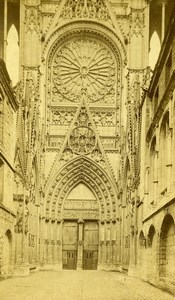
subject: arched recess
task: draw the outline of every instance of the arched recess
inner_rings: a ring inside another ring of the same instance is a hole
[[[99,37],[97,38],[103,39],[106,44],[110,45],[116,54],[120,56],[120,61],[124,64],[126,64],[126,51],[123,43],[115,31],[113,31],[107,27],[103,24],[92,21],[88,21],[84,20],[85,21],[73,21],[60,27],[54,28],[54,30],[50,35],[46,41],[44,46],[43,53],[43,58],[48,64],[53,54],[54,49],[57,48],[58,44],[64,40],[69,38],[72,35],[76,34],[76,33],[81,35],[82,36],[89,33],[95,34]]]
[[[138,266],[140,270],[140,274],[142,274],[142,271],[144,267],[144,259],[145,249],[146,243],[146,239],[144,235],[143,231],[141,231],[138,238]]]
[[[159,276],[170,280],[175,277],[175,267],[174,263],[175,243],[175,225],[173,217],[169,214],[167,214],[164,219],[162,223],[160,237],[160,245],[159,252],[160,250],[159,257]]]
[[[93,108],[107,103],[111,111],[116,114],[116,108],[114,104],[118,107],[115,127],[120,128],[120,122],[121,118],[119,117],[121,105],[122,105],[120,96],[122,91],[123,70],[126,62],[126,53],[123,44],[116,34],[108,28],[95,22],[77,21],[65,25],[55,29],[55,30],[45,43],[43,54],[43,65],[45,76],[43,79],[43,84],[46,85],[46,105],[47,109],[46,114],[48,121],[47,131],[48,137],[48,141],[52,140],[54,145],[58,139],[52,125],[53,105],[59,111],[63,110],[62,106],[69,103],[72,107],[71,117],[74,113],[75,110],[81,101],[83,87],[85,87],[87,94],[86,100]],[[62,61],[63,57],[62,53],[68,55],[74,56],[74,46],[76,46],[76,51],[80,57],[77,62],[77,54],[75,60],[76,66],[72,60],[67,66],[63,60],[66,72],[62,72],[60,61]],[[65,126],[67,129],[70,124],[67,120],[60,129],[60,124],[56,123],[57,127],[57,136],[66,134]],[[102,55],[102,64],[105,60],[105,71],[98,59],[98,55]],[[83,47],[85,48],[85,65],[82,58]],[[86,62],[90,62],[90,67],[87,68]],[[91,53],[93,48],[94,53],[88,54],[88,48]],[[100,79],[98,83],[97,73]],[[80,66],[77,65],[80,59]],[[59,144],[56,148],[60,148]],[[92,69],[97,67],[97,70]],[[60,82],[62,83],[60,87]]]
[[[46,192],[45,203],[45,237],[49,240],[57,239],[56,242],[60,250],[60,261],[63,267],[67,269],[74,269],[79,267],[86,269],[96,269],[102,261],[109,264],[114,258],[114,249],[116,246],[116,239],[118,238],[116,232],[118,216],[117,191],[115,184],[104,170],[92,160],[84,156],[80,156],[67,163],[52,179],[52,183]],[[76,190],[77,186],[84,186],[85,189],[89,190],[89,194],[93,195],[92,199],[87,199],[84,196],[79,202],[78,199],[73,199],[74,204],[78,205],[77,210],[73,207],[69,198],[73,190]],[[65,213],[66,206],[72,205],[70,210]],[[108,251],[113,244],[113,252]],[[46,256],[49,257],[49,252],[46,249]],[[85,204],[86,199],[89,206],[87,208]],[[106,249],[103,248],[104,242],[106,243]],[[86,242],[86,237],[90,239]],[[50,257],[54,258],[54,253]],[[83,204],[84,208],[80,205]]]
[[[117,193],[116,186],[107,174],[95,163],[87,157],[82,156],[75,159],[66,164],[59,172],[52,181],[52,183],[46,195],[45,212],[46,219],[58,220],[62,218],[62,205],[67,196],[74,187],[79,183],[83,183],[89,187],[97,198],[100,206],[101,212],[100,219],[105,220],[116,219],[117,213],[117,205],[116,201],[117,197]]]
[[[147,238],[147,277],[150,282],[154,282],[156,278],[157,260],[157,258],[156,235],[155,227],[152,224],[149,229],[148,235]]]
[[[12,272],[12,234],[10,230],[7,230],[4,236],[3,253],[3,264],[2,271],[4,276],[7,276],[11,274]]]
[[[59,49],[65,53],[66,53],[62,47],[65,44],[66,49],[68,53],[69,64],[74,66],[74,70],[76,81],[79,74],[84,77],[91,73],[91,67],[95,65],[97,57],[99,45],[101,45],[101,50],[103,46],[103,50],[107,58],[106,62],[113,57],[115,58],[111,64],[115,65],[116,72],[117,91],[119,95],[121,92],[121,77],[123,68],[126,61],[126,54],[123,45],[118,37],[111,31],[103,26],[97,24],[93,22],[88,23],[87,25],[85,21],[83,22],[77,22],[69,24],[57,29],[47,42],[45,48],[44,55],[48,69],[46,81],[53,81],[53,68],[52,66],[53,62],[58,65],[59,61],[60,53],[57,54],[58,58],[55,55]],[[82,53],[81,52],[85,50],[85,45],[83,44],[89,40],[90,42],[88,46],[90,51],[91,47],[95,53],[91,53],[91,60],[87,62],[90,63],[89,67],[85,71],[86,63],[85,59],[85,65],[83,59],[86,58],[86,52],[85,57],[81,57]],[[53,89],[47,89],[48,98],[53,97],[53,92],[55,92],[55,88]],[[70,46],[66,43],[75,39],[77,43]],[[81,47],[81,49],[74,49],[76,50],[72,54],[73,49],[76,45]],[[77,57],[75,54],[77,50],[80,51],[79,52],[78,60],[76,63]],[[109,84],[112,78],[112,72],[108,83]],[[94,70],[92,75],[94,76],[95,72]],[[62,80],[62,84],[64,84],[64,80]],[[100,74],[100,68],[99,70],[99,76]],[[76,100],[70,100],[74,102]],[[72,47],[70,52],[70,47]],[[98,68],[98,63],[96,67]],[[102,52],[99,53],[102,55]]]

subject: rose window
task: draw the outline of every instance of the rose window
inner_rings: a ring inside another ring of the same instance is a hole
[[[71,101],[78,102],[82,94],[82,90],[86,90],[89,102],[93,102],[99,100],[109,93],[113,87],[115,83],[116,72],[115,61],[114,57],[112,53],[108,47],[97,40],[93,39],[94,38],[89,39],[81,37],[67,42],[61,47],[56,51],[53,62],[52,69],[53,82],[52,89],[53,93],[56,98],[60,99],[60,96],[67,99]]]
[[[71,148],[75,153],[80,154],[88,154],[94,149],[96,142],[95,134],[94,133],[92,129],[84,126],[74,128],[71,134],[69,140],[69,144]]]

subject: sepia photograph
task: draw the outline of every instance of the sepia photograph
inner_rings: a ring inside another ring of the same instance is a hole
[[[0,300],[175,300],[175,0],[0,0]]]

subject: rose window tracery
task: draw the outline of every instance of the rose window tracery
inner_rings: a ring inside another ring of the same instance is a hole
[[[94,102],[99,100],[110,93],[115,83],[116,73],[115,59],[109,48],[104,44],[92,38],[81,37],[83,38],[75,38],[72,40],[67,42],[56,51],[53,61],[52,70],[53,81],[52,88],[52,96],[59,100],[62,97],[74,102],[78,102],[81,97],[81,92],[84,88],[87,93],[88,102]]]
[[[75,126],[70,135],[69,140],[69,146],[71,147],[72,151],[78,154],[89,154],[94,148],[96,144],[96,139],[94,131],[92,130],[90,121],[85,107],[81,107],[79,114],[75,123]]]
[[[70,141],[69,139],[70,146],[75,153],[82,154],[87,154],[91,152],[95,146],[96,139],[93,131],[91,128],[80,126],[82,127],[76,127],[72,132],[70,136]]]

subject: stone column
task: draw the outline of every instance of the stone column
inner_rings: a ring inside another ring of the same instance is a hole
[[[40,255],[39,259],[40,263],[40,266],[43,266],[44,264],[44,230],[45,218],[41,216],[40,219]]]
[[[175,91],[174,91],[171,96],[171,111],[170,109],[171,113],[170,118],[172,120],[170,124],[170,125],[172,132],[172,147],[171,150],[173,155],[173,149],[175,149],[175,116],[174,118],[175,112]],[[173,161],[172,166],[171,187],[171,191],[175,190],[175,165]],[[173,160],[172,156],[171,159]]]
[[[111,231],[112,229],[111,236],[111,256],[112,268],[114,269],[116,266],[116,222],[114,219],[112,222],[112,226]]]
[[[154,192],[154,198],[153,196],[154,201],[154,205],[156,205],[158,201],[159,198],[158,193],[158,169],[157,171],[158,165],[158,151],[155,151],[154,164],[154,171],[153,178],[154,190],[153,188]]]
[[[98,259],[98,270],[104,269],[103,268],[103,266],[105,262],[104,246],[105,232],[105,228],[104,221],[100,221],[99,224],[99,244]]]
[[[57,244],[56,246],[57,242],[56,244],[57,238],[57,224],[55,219],[54,224],[54,229],[53,242],[54,246],[52,247],[54,247],[53,252],[53,256],[54,268],[57,262]]]
[[[57,255],[57,259],[58,269],[62,269],[62,229],[63,221],[59,220],[57,222],[57,238],[56,245]]]
[[[122,220],[121,216],[117,219],[116,228],[116,263],[117,265],[121,265],[121,237],[123,237],[122,230],[121,232],[122,228]],[[121,211],[120,212],[121,214]]]
[[[108,268],[111,262],[111,225],[109,220],[107,223],[106,221],[106,262],[108,266]]]
[[[165,32],[165,10],[166,0],[163,0],[162,3],[162,37],[161,35],[162,43],[164,38]]]
[[[35,238],[36,244],[36,249],[35,247],[36,251],[36,271],[39,271],[39,256],[40,248],[39,250],[40,244],[39,245],[40,233],[40,229],[39,222],[40,224],[39,217],[39,212],[40,208],[38,204],[36,207],[36,240]]]
[[[77,266],[77,270],[82,270],[83,266],[83,225],[84,221],[81,219],[79,219],[78,222],[78,235],[79,233],[78,238],[78,253]]]
[[[173,154],[172,147],[172,130],[173,129],[169,128],[167,139],[167,147],[168,145],[167,154],[167,159],[166,163],[167,171],[167,179],[166,177],[167,183],[167,191],[168,193],[171,192],[171,188],[172,176],[172,152]]]
[[[25,276],[29,275],[28,251],[28,218],[29,214],[28,209],[28,205],[27,207],[28,202],[26,199],[26,195],[21,195],[20,199],[17,201],[19,201],[19,205],[17,213],[17,221],[15,226],[16,238],[16,242],[15,251],[16,249],[15,258],[15,264],[14,269],[15,275],[20,276]]]
[[[49,222],[47,224],[47,232],[48,246],[48,253],[47,262],[49,265],[52,261],[52,249],[51,234],[51,224],[52,226],[51,221],[50,219]]]
[[[147,212],[149,208],[149,199],[150,201],[149,197],[150,199],[149,194],[149,183],[150,179],[149,181],[150,173],[150,168],[148,165],[145,170],[145,182],[144,191],[145,199],[146,207],[145,205],[143,214],[145,215]]]
[[[7,4],[7,0],[5,0],[4,3],[4,47],[3,56],[5,63],[6,61],[6,56],[7,40],[7,17],[8,13]]]

